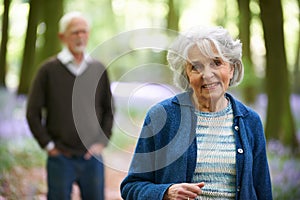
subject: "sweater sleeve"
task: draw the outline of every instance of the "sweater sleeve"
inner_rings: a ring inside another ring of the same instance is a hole
[[[101,91],[102,90],[103,91],[102,98],[104,98],[102,106],[102,117],[98,116],[99,120],[101,117],[100,125],[104,133],[107,138],[108,139],[103,142],[106,145],[112,134],[113,119],[114,107],[114,103],[110,87],[110,83],[107,72],[105,69],[102,76],[102,88],[98,89]]]
[[[26,115],[28,124],[31,131],[33,135],[36,139],[41,147],[43,148],[51,141],[51,137],[48,135],[47,130],[43,122],[44,122],[43,115],[43,110],[45,106],[46,102],[46,92],[47,74],[45,69],[41,68],[38,72],[36,77],[31,87],[27,102],[27,108]]]

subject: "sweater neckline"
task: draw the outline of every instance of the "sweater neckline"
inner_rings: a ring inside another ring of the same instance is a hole
[[[195,110],[195,114],[198,116],[205,117],[218,117],[227,115],[231,113],[232,111],[232,106],[231,102],[228,97],[227,100],[228,98],[228,103],[226,107],[222,110],[215,112],[206,112],[198,110]]]

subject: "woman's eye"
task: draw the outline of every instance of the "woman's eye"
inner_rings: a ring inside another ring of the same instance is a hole
[[[200,69],[200,67],[196,65],[192,65],[191,69],[192,67],[192,71],[197,71],[197,73]]]
[[[214,65],[217,66],[221,66],[222,64],[222,62],[220,60],[216,59],[214,60],[213,61]]]

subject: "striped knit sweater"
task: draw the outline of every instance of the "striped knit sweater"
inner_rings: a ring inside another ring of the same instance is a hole
[[[196,138],[197,136],[197,162],[195,171],[193,177],[193,182],[205,182],[205,185],[202,189],[202,195],[198,196],[197,200],[214,199],[234,199],[235,195],[236,170],[235,165],[236,161],[235,156],[235,142],[234,133],[232,129],[233,119],[233,114],[230,102],[225,109],[221,111],[212,113],[196,111],[197,119]]]

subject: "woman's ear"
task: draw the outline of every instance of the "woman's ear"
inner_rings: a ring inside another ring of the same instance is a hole
[[[235,71],[236,63],[232,63],[234,64],[230,64],[230,68],[229,75],[230,79],[229,84],[230,87],[232,85],[234,80],[233,81]]]

